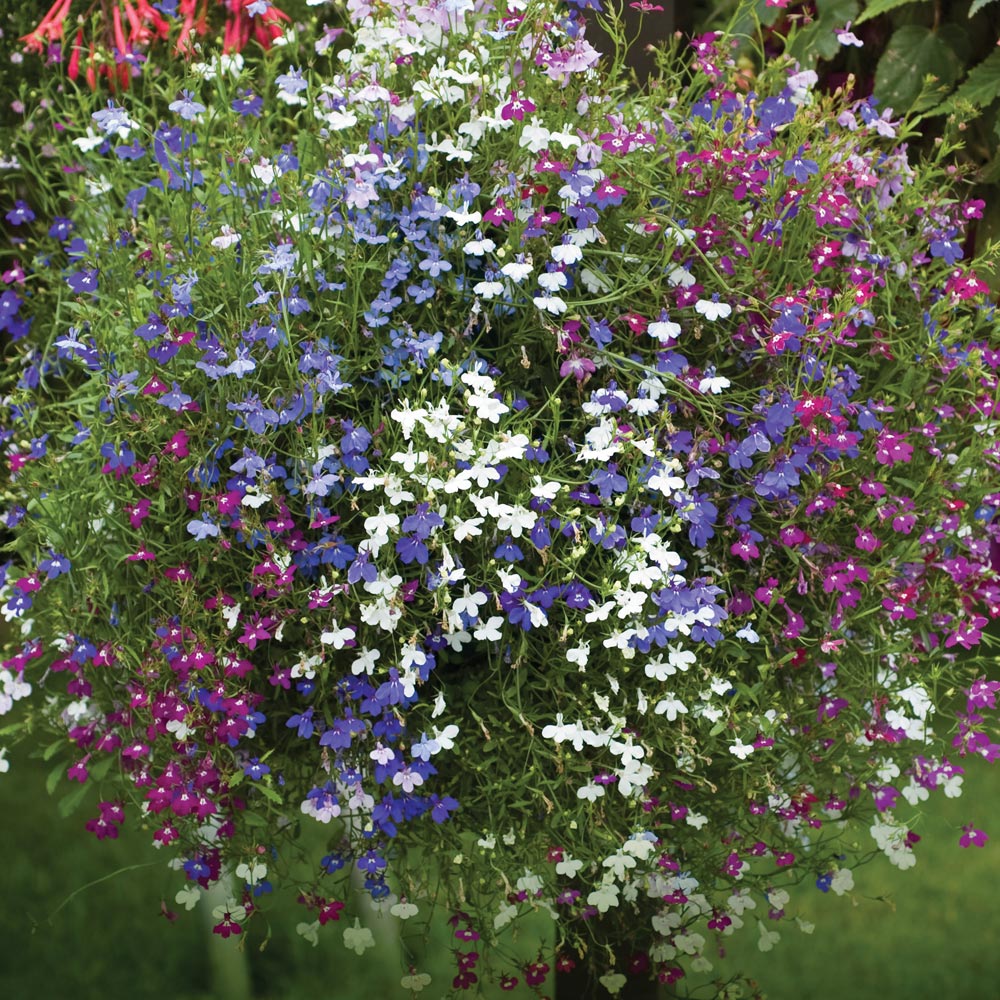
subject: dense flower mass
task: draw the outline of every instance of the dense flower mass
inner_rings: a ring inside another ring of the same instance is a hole
[[[92,833],[115,838],[131,811],[141,815],[191,884],[177,895],[185,906],[228,871],[246,888],[217,918],[219,935],[238,934],[289,870],[286,849],[297,814],[334,831],[301,894],[310,940],[341,915],[351,869],[404,920],[434,903],[454,908],[458,992],[488,976],[506,989],[537,986],[587,955],[612,993],[632,974],[671,982],[711,967],[712,941],[753,922],[765,951],[777,940],[793,880],[848,893],[857,825],[901,869],[916,861],[909,812],[936,790],[958,794],[967,758],[1000,756],[990,715],[998,688],[967,655],[1000,611],[996,337],[985,285],[964,261],[964,230],[983,205],[954,199],[939,163],[910,164],[904,124],[870,102],[814,96],[807,74],[775,64],[743,90],[724,37],[696,38],[691,76],[632,96],[587,40],[579,4],[348,2],[352,25],[339,52],[329,31],[310,44],[290,38],[255,72],[223,55],[192,69],[172,94],[108,103],[71,127],[58,216],[11,198],[7,217],[21,261],[3,273],[0,326],[12,343],[0,434],[9,473],[2,611],[22,632],[0,669],[0,708],[54,731],[81,800],[93,786]],[[504,964],[505,928],[531,911],[552,914],[557,951],[523,968]],[[358,923],[342,936],[360,954],[375,943]],[[449,879],[429,869],[427,848],[453,860]],[[957,716],[940,692],[959,683],[967,697]],[[971,815],[961,845],[985,842]],[[419,991],[427,977],[411,968],[402,986]]]

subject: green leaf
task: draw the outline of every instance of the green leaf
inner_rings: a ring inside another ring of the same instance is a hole
[[[42,755],[42,759],[46,761],[50,760],[56,753],[67,745],[65,740],[61,739],[47,746]]]
[[[854,24],[857,25],[881,15],[901,6],[911,3],[918,2],[925,2],[925,0],[873,0],[857,18]]]
[[[993,0],[973,0],[969,10],[968,17],[972,18],[981,10],[986,6],[995,1]]]
[[[277,791],[265,784],[259,783],[253,786],[266,798],[275,803],[280,805],[283,804],[283,798]]]
[[[63,797],[58,804],[58,812],[62,818],[67,818],[77,809],[89,790],[88,785],[84,783]]]
[[[114,756],[107,755],[102,757],[94,763],[88,766],[91,781],[100,781],[108,774],[114,761]]]
[[[62,761],[51,770],[46,779],[45,786],[48,794],[52,795],[59,784],[69,762]]]
[[[977,182],[984,184],[993,184],[1000,181],[1000,158],[995,157],[985,165],[977,176]],[[999,120],[994,130],[994,134],[1000,139],[1000,122]]]
[[[939,109],[939,113],[952,113],[960,102],[966,102],[980,108],[986,107],[1000,96],[1000,49],[995,49],[989,56],[970,70],[966,78],[943,106]]]
[[[883,106],[891,107],[897,116],[909,110],[924,89],[925,76],[936,77],[939,86],[947,88],[954,84],[961,70],[961,61],[947,41],[929,28],[916,25],[906,25],[895,30],[878,64],[875,83],[875,95]]]
[[[959,24],[947,22],[939,27],[938,34],[950,47],[956,55],[960,63],[959,71],[956,80],[965,74],[972,59],[972,49],[970,36],[967,28]]]

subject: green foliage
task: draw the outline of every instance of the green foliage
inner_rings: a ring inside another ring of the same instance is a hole
[[[831,91],[847,86],[856,97],[872,94],[897,117],[908,113],[915,126],[912,144],[926,152],[944,138],[956,144],[951,161],[965,168],[978,196],[990,206],[997,201],[991,186],[1000,180],[1000,55],[995,44],[1000,36],[1000,4],[990,0],[956,3],[922,0],[872,0],[855,4],[840,0],[817,0],[813,3],[790,3],[780,8],[761,1],[724,0],[714,10],[698,7],[696,31],[729,28],[747,40],[741,55],[746,66],[760,68],[781,51],[791,54],[804,69],[817,72],[820,88]],[[981,248],[1000,233],[1000,216],[989,207],[973,238]],[[987,272],[985,279],[994,287],[997,277]]]
[[[959,55],[942,34],[920,25],[904,25],[895,31],[879,63],[876,75],[875,93],[881,102],[898,114],[908,111],[925,91],[929,91],[932,99],[942,92],[947,93],[961,73],[962,67]]]
[[[995,0],[974,0],[970,7],[969,14],[970,19],[990,4],[995,2]]]
[[[970,105],[974,108],[984,108],[993,103],[1000,95],[1000,49],[996,49],[983,61],[971,69],[964,80],[951,95],[948,100],[935,109],[936,114],[950,114],[958,110],[961,105]]]
[[[928,0],[874,0],[874,2],[867,4],[854,23],[858,25],[903,6],[912,6],[916,3],[926,3]],[[992,0],[985,0],[986,3]]]
[[[790,53],[804,63],[814,61],[817,55],[824,59],[833,59],[841,47],[835,32],[858,15],[859,5],[857,0],[828,0],[817,4],[817,16],[808,23],[804,23],[789,46]]]

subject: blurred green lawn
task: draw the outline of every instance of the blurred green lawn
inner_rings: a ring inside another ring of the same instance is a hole
[[[15,1000],[221,1000],[222,994],[212,989],[213,956],[234,957],[233,944],[211,936],[197,911],[170,923],[157,913],[161,895],[170,905],[180,881],[166,866],[167,858],[142,844],[142,836],[126,829],[121,840],[99,843],[82,830],[84,812],[63,821],[43,788],[47,765],[20,757],[0,780],[0,845],[5,866],[0,923],[0,998]],[[1000,882],[1000,770],[970,765],[962,799],[932,799],[935,809],[919,828],[918,866],[901,874],[880,859],[856,873],[856,900],[825,895],[808,885],[800,888],[801,914],[816,924],[815,934],[807,937],[791,922],[782,928],[782,940],[769,955],[757,952],[754,926],[726,940],[728,956],[716,964],[716,973],[746,972],[758,982],[770,1000],[986,1000],[1000,995],[1000,907],[996,903]],[[274,913],[272,939],[261,952],[259,934],[245,942],[254,1000],[319,1000],[390,995],[402,974],[397,962],[359,958],[341,945],[342,925],[328,925],[317,949],[297,936],[293,927],[305,914],[290,901]],[[436,998],[452,967],[445,935],[439,935],[439,954],[427,956],[435,981],[423,996]],[[971,819],[994,834],[984,849],[958,849],[959,826]],[[64,901],[78,888],[105,875],[109,877]],[[128,865],[150,866],[114,874]],[[50,922],[46,918],[65,902]]]
[[[755,979],[770,1000],[994,1000],[1000,992],[1000,770],[979,760],[968,762],[963,797],[951,801],[938,794],[923,805],[933,807],[915,828],[923,838],[916,848],[917,865],[902,873],[881,856],[855,872],[855,899],[822,893],[809,883],[801,886],[787,909],[816,924],[812,935],[803,934],[792,921],[781,928],[782,939],[769,954],[759,953],[751,927],[732,937],[727,960],[716,969],[741,970]],[[961,849],[958,844],[962,824],[973,820],[993,837],[984,848]],[[905,809],[896,810],[901,819],[908,817]]]
[[[69,819],[61,819],[57,804],[67,790],[65,781],[48,797],[44,778],[52,765],[18,755],[8,773],[0,776],[0,855],[5,863],[0,914],[0,1000],[251,1000],[340,1000],[401,995],[400,980],[412,960],[434,979],[422,996],[436,999],[455,973],[452,932],[441,913],[432,928],[430,946],[424,946],[420,929],[406,924],[405,958],[393,933],[361,958],[344,948],[343,929],[354,924],[353,912],[321,929],[316,948],[296,933],[296,924],[315,919],[286,892],[270,898],[267,907],[271,936],[263,948],[266,931],[257,920],[243,939],[224,940],[210,933],[205,899],[190,914],[173,900],[184,879],[167,867],[173,854],[154,850],[145,835],[125,825],[119,840],[96,841],[82,826],[92,811],[92,793]],[[535,920],[522,930],[515,950],[526,961],[534,957],[546,925]],[[170,922],[160,913],[160,900],[180,917]],[[484,996],[511,996],[493,988]]]

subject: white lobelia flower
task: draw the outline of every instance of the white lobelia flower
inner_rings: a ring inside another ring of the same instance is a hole
[[[451,210],[446,213],[446,217],[452,220],[459,226],[473,224],[479,224],[482,219],[482,214],[477,211],[469,211],[467,203],[462,210]]]
[[[500,416],[510,411],[509,407],[501,401],[492,396],[470,395],[468,401],[470,405],[476,410],[476,416],[480,419],[495,424],[499,423]]]
[[[680,671],[683,672],[696,662],[697,658],[694,652],[670,645],[668,657],[670,664]]]
[[[568,855],[564,855],[563,860],[556,864],[556,874],[571,878],[575,878],[583,866],[583,862]]]
[[[258,860],[253,862],[240,864],[235,871],[236,877],[251,885],[257,885],[265,879],[267,874],[267,866]]]
[[[619,902],[619,891],[617,886],[612,883],[609,883],[602,886],[588,895],[587,900],[588,905],[596,907],[600,913],[604,913],[613,906],[617,906]]]
[[[617,995],[626,984],[627,980],[626,976],[621,973],[607,973],[599,978],[599,981],[610,994]]]
[[[519,141],[519,145],[533,153],[540,153],[548,147],[551,136],[551,132],[542,126],[532,125],[528,124],[522,130]]]
[[[564,243],[551,248],[550,255],[553,260],[558,263],[568,265],[575,263],[581,260],[583,256],[583,252],[581,248],[571,243]]]
[[[688,708],[673,692],[669,692],[666,697],[660,700],[656,705],[654,709],[655,714],[667,716],[668,721],[674,722],[680,714],[688,714]]]
[[[548,271],[541,273],[538,277],[538,284],[548,293],[555,292],[567,286],[568,280],[564,271]]]
[[[416,425],[428,416],[428,411],[422,407],[411,410],[409,400],[404,399],[402,408],[395,408],[390,413],[390,418],[401,425],[405,439],[409,439]]]
[[[643,764],[638,764],[634,761],[630,761],[618,775],[618,791],[624,796],[628,797],[644,788],[653,775],[653,770],[650,766]]]
[[[328,645],[333,645],[335,649],[343,649],[348,643],[353,641],[355,636],[355,630],[352,626],[340,627],[335,619],[331,623],[330,629],[321,633],[320,639],[321,643]]]
[[[649,324],[647,328],[647,333],[662,343],[667,344],[672,342],[679,338],[682,332],[680,325],[671,321],[664,315],[664,317]]]
[[[484,518],[479,517],[465,520],[458,519],[454,522],[453,532],[453,536],[457,542],[462,542],[472,537],[482,535],[481,528],[484,522]]]
[[[481,591],[471,591],[466,584],[463,589],[463,595],[453,602],[452,607],[457,613],[464,614],[473,619],[479,619],[479,609],[488,602],[489,598],[487,594]]]
[[[758,940],[758,949],[762,952],[769,952],[780,939],[780,932],[769,930],[762,920],[758,920],[759,937]]]
[[[741,915],[747,910],[756,909],[756,902],[752,897],[749,889],[744,888],[734,892],[728,899],[729,906],[733,913],[737,915]]]
[[[234,899],[230,899],[223,905],[217,906],[213,909],[212,914],[215,919],[220,920],[228,919],[239,923],[246,919],[247,913],[245,907],[239,904]]]
[[[384,536],[388,541],[388,533],[400,526],[400,519],[397,514],[385,511],[384,506],[380,505],[378,513],[365,518],[364,525],[366,532],[370,535]]]
[[[296,932],[315,947],[318,945],[320,924],[318,920],[311,922],[299,922],[296,926]]]
[[[376,661],[380,659],[382,653],[377,649],[372,649],[365,647],[360,650],[358,655],[352,664],[352,673],[357,676],[363,673],[370,676],[374,670]]]
[[[699,299],[695,305],[695,310],[707,320],[713,322],[719,319],[724,319],[730,316],[732,312],[732,307],[726,303],[720,302],[716,296],[711,299]]]
[[[719,394],[731,385],[730,380],[723,376],[719,376],[715,374],[714,369],[709,369],[705,377],[699,380],[698,390],[703,393]]]
[[[494,919],[494,929],[498,931],[509,924],[517,917],[518,909],[515,905],[509,904],[503,907]]]
[[[566,312],[568,307],[565,301],[559,297],[546,294],[547,295],[537,296],[533,297],[533,303],[536,308],[554,315],[560,315]]]
[[[426,973],[422,973],[410,972],[409,974],[401,978],[400,983],[401,987],[414,993],[420,992],[432,982],[431,976]]]
[[[72,144],[76,146],[83,152],[88,152],[100,146],[105,140],[105,136],[96,134],[92,128],[88,126],[85,135],[72,140]]]
[[[434,739],[442,750],[450,750],[454,749],[455,743],[455,739],[459,734],[460,731],[458,726],[454,724],[450,724],[440,730],[435,726],[431,727],[434,735]]]
[[[643,669],[647,677],[651,680],[658,681],[662,684],[670,677],[677,673],[677,668],[671,663],[664,662],[663,657],[657,655],[644,666]]]
[[[572,731],[572,727],[564,724],[562,713],[556,713],[556,723],[547,725],[542,730],[542,737],[545,739],[551,739],[558,743],[568,738],[568,736]]]
[[[540,499],[550,500],[554,500],[557,495],[562,488],[562,484],[554,481],[543,481],[541,477],[537,475],[533,477],[533,484],[530,491],[533,496]]]
[[[912,806],[916,806],[930,798],[930,793],[924,786],[919,784],[910,777],[910,782],[903,790],[903,797]]]
[[[229,631],[236,627],[239,618],[241,605],[238,601],[235,605],[227,606],[223,605],[220,610],[221,615],[223,618]]]
[[[551,132],[550,137],[551,142],[557,143],[566,149],[579,146],[581,141],[578,135],[567,128],[563,130],[555,132]]]
[[[680,286],[687,288],[696,283],[697,281],[696,277],[684,267],[678,266],[672,270],[668,276],[669,283],[674,287]]]
[[[496,243],[491,239],[487,237],[482,237],[477,234],[477,238],[469,241],[462,247],[465,254],[478,257],[493,252],[496,248]],[[502,283],[499,290],[502,291]]]
[[[422,468],[426,466],[429,456],[427,451],[420,451],[414,452],[411,443],[407,448],[406,452],[395,452],[391,457],[391,461],[401,465],[407,473],[414,473],[418,467]]]
[[[189,911],[193,909],[201,899],[202,892],[197,886],[189,885],[179,890],[175,896],[175,901]]]
[[[834,875],[829,886],[838,896],[850,891],[854,888],[854,881],[852,872],[848,869],[839,869]]]
[[[504,286],[502,282],[485,280],[477,283],[473,288],[474,294],[483,299],[490,300],[503,294],[504,290]]]
[[[674,943],[678,950],[688,955],[692,955],[696,954],[704,947],[705,941],[704,937],[697,933],[682,933],[674,935]]]
[[[533,267],[531,262],[519,261],[511,261],[501,267],[501,273],[516,283],[520,283],[531,274]]]
[[[222,225],[220,235],[211,240],[211,245],[218,249],[226,249],[240,242],[241,235],[228,225]]]
[[[630,855],[619,852],[604,859],[602,863],[604,867],[610,869],[611,872],[618,881],[623,880],[627,871],[636,867],[636,859]]]
[[[345,947],[353,951],[358,955],[363,955],[365,951],[375,946],[374,936],[369,928],[361,926],[360,921],[357,917],[353,927],[344,928],[343,937]]]

